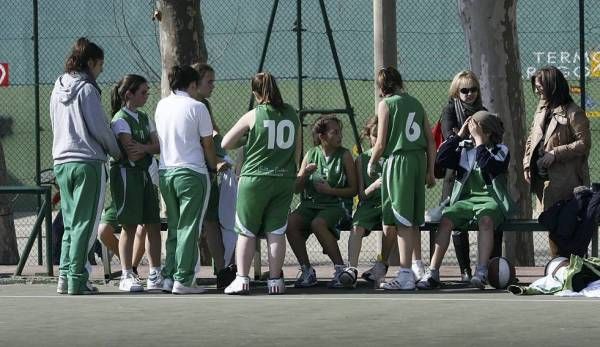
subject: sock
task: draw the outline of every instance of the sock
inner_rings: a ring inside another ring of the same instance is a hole
[[[150,273],[156,272],[154,273],[160,273],[161,271],[161,267],[159,266],[157,267],[150,267]]]
[[[122,275],[125,276],[129,274],[133,274],[135,272],[130,268],[131,269],[126,269],[122,268]]]
[[[138,275],[137,266],[133,266],[132,269],[133,273],[137,275]]]

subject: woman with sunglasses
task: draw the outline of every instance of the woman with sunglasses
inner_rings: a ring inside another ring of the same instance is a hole
[[[447,139],[452,135],[456,135],[467,119],[478,111],[487,110],[482,104],[480,92],[480,85],[477,77],[472,71],[464,70],[455,75],[449,88],[449,100],[447,105],[443,109],[441,118],[443,138]],[[470,281],[472,273],[469,255],[469,238],[467,230],[455,230],[452,234],[452,238],[461,273],[461,280],[466,281]],[[441,202],[450,197],[454,184],[456,173],[454,170],[446,169],[442,187],[442,193]]]

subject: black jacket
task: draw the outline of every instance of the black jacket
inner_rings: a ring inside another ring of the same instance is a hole
[[[556,243],[558,250],[560,256],[569,257],[573,254],[582,257],[586,255],[593,233],[597,231],[597,223],[600,212],[600,192],[593,192],[587,188],[576,193],[572,199],[559,201],[546,210],[539,216],[538,221],[548,229],[550,233],[550,238]]]

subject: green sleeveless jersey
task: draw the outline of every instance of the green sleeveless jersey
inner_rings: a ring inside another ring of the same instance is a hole
[[[357,170],[361,170],[364,185],[364,189],[371,185],[377,178],[372,178],[368,175],[367,170],[368,163],[372,155],[372,148],[364,152],[359,154],[357,158],[360,158],[361,167],[357,167]],[[364,202],[374,206],[381,206],[381,189],[373,192]],[[384,159],[383,156],[380,160],[380,165],[383,166]]]
[[[296,149],[296,132],[300,125],[299,119],[296,112],[292,106],[286,104],[279,110],[271,106],[272,105],[258,105],[255,109],[255,122],[253,127],[249,130],[247,143],[244,147],[245,160],[241,172],[241,176],[269,176],[295,178],[297,169],[295,161]]]
[[[419,101],[406,93],[391,96],[384,99],[389,111],[389,117],[387,133],[387,143],[385,148],[384,155],[388,156],[396,152],[403,151],[426,150],[427,146],[424,131],[424,124],[425,112],[423,107]]]
[[[307,163],[312,163],[316,164],[317,168],[306,181],[305,187],[301,197],[304,202],[307,202],[316,208],[323,208],[335,206],[339,206],[352,209],[352,198],[343,198],[319,193],[315,190],[314,183],[320,181],[326,181],[333,188],[343,188],[348,186],[348,180],[345,171],[343,160],[343,156],[348,150],[342,146],[327,158],[320,146],[316,146],[307,151]]]
[[[136,142],[142,144],[146,144],[150,142],[150,122],[147,114],[137,110],[138,120],[122,109],[113,116],[111,123],[113,123],[120,119],[125,120],[129,126],[132,138]],[[111,158],[111,165],[116,165],[124,167],[135,167],[143,169],[147,169],[150,165],[153,157],[148,153],[145,157],[136,161],[131,161],[124,157],[117,161]],[[122,152],[126,153],[121,143],[119,142]]]

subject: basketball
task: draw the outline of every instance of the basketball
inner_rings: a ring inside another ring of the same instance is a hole
[[[343,286],[347,288],[351,288],[355,286],[357,279],[358,271],[356,268],[352,267],[347,267],[349,268],[344,269],[342,273],[339,275],[339,279]]]
[[[552,275],[553,276],[555,275],[557,271],[560,267],[564,267],[569,265],[569,259],[565,257],[557,256],[552,259],[546,264],[544,272],[544,276]]]
[[[489,284],[493,287],[497,289],[505,289],[511,284],[515,281],[515,270],[514,266],[510,263],[508,259],[504,257],[494,257],[489,261],[488,266],[488,278]]]

